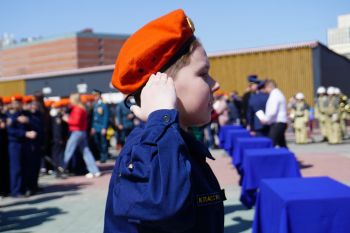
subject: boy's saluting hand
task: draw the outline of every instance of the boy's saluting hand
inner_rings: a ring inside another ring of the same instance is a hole
[[[143,89],[140,96],[141,102],[141,107],[135,105],[131,106],[130,110],[136,115],[140,120],[147,121],[149,115],[153,112],[157,110],[164,109],[176,109],[176,92],[173,80],[172,78],[167,76],[167,74],[158,72],[156,74],[152,74],[150,78]]]

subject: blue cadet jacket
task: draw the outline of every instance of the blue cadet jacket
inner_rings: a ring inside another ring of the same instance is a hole
[[[105,214],[104,233],[161,233],[170,232],[193,233],[222,233],[224,229],[224,212],[223,201],[225,197],[214,174],[206,162],[206,157],[213,159],[209,151],[191,135],[181,130],[178,121],[178,114],[176,110],[159,110],[150,114],[147,122],[141,127],[135,128],[131,133],[116,162],[110,182]]]
[[[44,131],[43,119],[43,115],[40,111],[36,111],[36,112],[30,114],[29,118],[30,130],[34,130],[37,134],[37,137],[33,140],[28,140],[33,144],[34,144],[39,147],[43,145],[44,141],[44,136],[45,138]]]
[[[102,129],[106,129],[108,128],[109,112],[107,105],[100,100],[94,105],[93,111],[92,128],[97,132],[101,132]]]
[[[131,112],[129,108],[125,106],[126,105],[122,102],[118,104],[117,103],[116,110],[116,119],[118,123],[119,124],[123,125],[123,128],[126,129],[131,129],[133,126],[133,119],[128,119],[128,116]]]
[[[262,124],[258,118],[255,113],[260,110],[264,111],[265,112],[266,103],[269,96],[268,94],[262,93],[261,92],[257,93],[251,94],[249,101],[248,109],[247,113],[247,117],[248,123],[253,131],[262,129],[266,126]]]
[[[22,115],[28,116],[29,114],[25,111],[21,111],[17,112],[8,112],[7,115],[7,124],[8,136],[9,142],[17,142],[22,143],[25,141],[26,137],[25,138],[26,131],[30,130],[29,129],[29,124],[23,124],[17,121],[17,118]]]

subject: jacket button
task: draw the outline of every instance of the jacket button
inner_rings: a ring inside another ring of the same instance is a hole
[[[170,121],[170,117],[168,115],[164,115],[163,118],[164,123],[165,122],[169,122]]]

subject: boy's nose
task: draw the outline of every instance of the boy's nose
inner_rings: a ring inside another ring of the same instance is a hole
[[[214,81],[214,85],[212,87],[211,91],[213,92],[217,91],[220,87],[220,84],[218,82]]]

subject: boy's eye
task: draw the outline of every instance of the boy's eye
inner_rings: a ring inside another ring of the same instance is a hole
[[[208,79],[209,75],[208,73],[205,73],[201,75],[204,79]]]
[[[208,72],[203,72],[199,75],[203,77],[204,77],[208,76]]]

